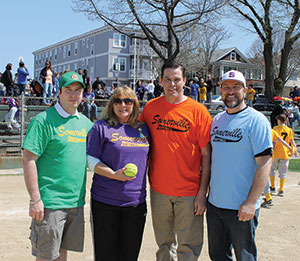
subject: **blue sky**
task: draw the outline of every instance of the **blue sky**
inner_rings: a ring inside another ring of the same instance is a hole
[[[24,61],[32,76],[33,74],[33,57],[32,52],[36,50],[74,36],[94,29],[103,25],[98,21],[91,21],[83,14],[73,12],[71,6],[73,1],[69,0],[53,0],[49,1],[41,0],[30,0],[26,1],[16,0],[2,1],[1,5],[0,26],[1,24],[0,53],[0,71],[3,72],[7,63],[13,63],[13,72],[16,72],[18,65],[19,57],[23,57]],[[228,23],[233,33],[231,40],[223,44],[221,48],[236,47],[241,51],[245,53],[251,45],[256,36],[250,35],[239,29],[234,29],[232,24]]]

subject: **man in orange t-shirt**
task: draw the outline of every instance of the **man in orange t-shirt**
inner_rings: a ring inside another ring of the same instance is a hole
[[[160,83],[164,90],[165,95],[147,102],[140,119],[148,125],[151,135],[151,150],[149,172],[149,177],[151,188],[151,198],[152,218],[156,241],[159,248],[156,254],[157,260],[197,260],[201,252],[203,241],[203,214],[206,209],[206,196],[210,173],[210,130],[212,119],[205,106],[183,95],[183,88],[186,80],[184,67],[176,62],[170,62],[162,65]]]

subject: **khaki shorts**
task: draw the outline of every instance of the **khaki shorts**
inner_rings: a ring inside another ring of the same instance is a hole
[[[40,258],[52,260],[57,258],[60,254],[59,252],[61,248],[67,250],[81,252],[83,251],[84,235],[84,218],[83,207],[78,207],[80,208],[63,209],[56,210],[44,209],[44,219],[42,222],[32,219],[31,228],[31,232],[30,236],[32,247],[32,255]]]

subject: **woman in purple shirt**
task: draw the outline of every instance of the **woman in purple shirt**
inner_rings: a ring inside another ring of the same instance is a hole
[[[146,176],[147,164],[150,140],[149,131],[147,126],[138,121],[139,115],[139,103],[135,93],[128,86],[116,88],[103,112],[103,119],[95,123],[89,134],[87,149],[89,168],[95,171],[91,191],[91,207],[95,260],[108,260],[117,261],[124,260],[133,261],[138,259],[143,233],[147,211],[146,200]],[[136,177],[127,177],[124,173],[126,163],[133,163],[139,168]]]

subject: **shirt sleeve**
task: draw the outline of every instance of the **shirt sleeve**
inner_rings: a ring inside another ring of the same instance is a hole
[[[90,132],[88,136],[87,145],[87,154],[95,158],[101,159],[101,155],[103,150],[104,140],[105,140],[104,136],[104,132],[103,127],[101,123],[95,123]]]
[[[50,140],[51,135],[49,129],[46,124],[44,124],[39,120],[35,118],[30,122],[30,123],[22,148],[27,150],[39,157],[43,154]]]
[[[255,121],[253,125],[250,128],[249,138],[252,145],[254,155],[257,155],[263,152],[268,149],[273,147],[272,142],[272,130],[269,121],[266,119],[260,119],[256,121]]]

